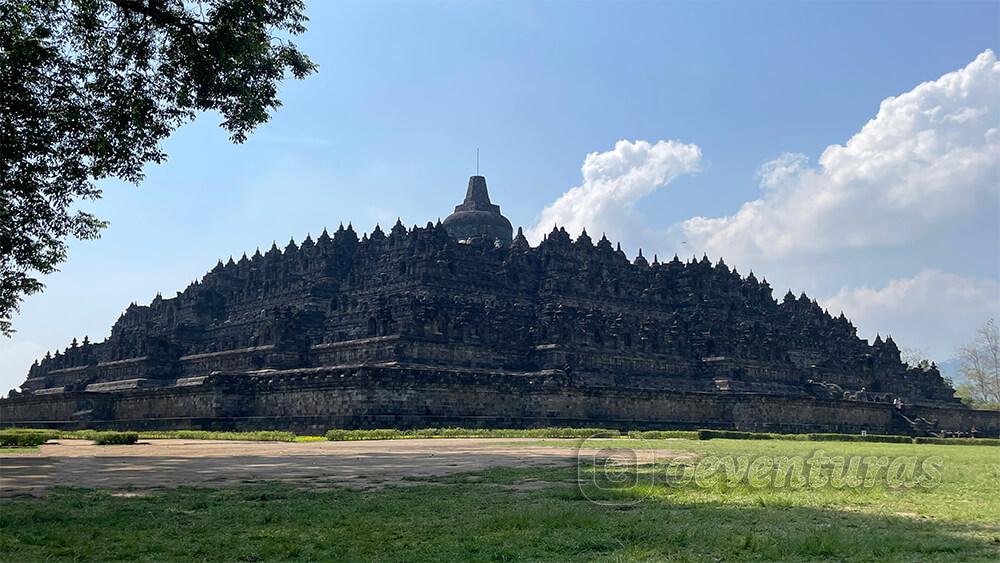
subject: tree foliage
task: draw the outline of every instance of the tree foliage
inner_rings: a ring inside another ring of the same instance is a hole
[[[301,79],[315,71],[315,65],[288,38],[306,31],[303,0],[5,0],[0,3],[0,333],[11,334],[11,320],[23,297],[41,290],[40,276],[53,272],[66,257],[66,238],[95,239],[106,222],[75,207],[80,201],[98,199],[102,193],[94,182],[112,177],[139,183],[145,163],[160,163],[167,157],[159,145],[172,131],[201,112],[215,110],[223,116],[222,126],[238,144],[278,106],[278,83],[287,76]]]
[[[926,352],[919,348],[911,347],[901,349],[900,354],[902,362],[913,368],[927,369],[931,367],[931,363]]]
[[[961,372],[965,381],[958,389],[958,395],[974,406],[1000,408],[1000,331],[995,320],[991,319],[977,330],[974,340],[961,349]]]

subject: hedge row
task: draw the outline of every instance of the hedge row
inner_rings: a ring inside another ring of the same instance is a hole
[[[178,430],[176,431],[148,432],[141,432],[140,437],[144,439],[186,439],[209,440],[256,441],[273,441],[290,442],[295,441],[296,436],[293,432],[275,431],[259,431],[237,432],[186,430]]]
[[[699,435],[697,431],[630,431],[627,437],[634,439],[646,439],[650,440],[669,439],[676,439],[699,440]]]
[[[965,445],[979,445],[996,446],[1000,445],[1000,439],[984,438],[952,438],[914,437],[899,435],[824,433],[795,434],[758,433],[718,430],[698,430],[696,439],[702,440],[715,439],[744,439],[757,440],[764,439],[818,441],[869,442],[883,443]],[[641,437],[648,438],[647,433],[640,433]],[[669,432],[666,434],[684,434],[675,432]]]
[[[122,445],[133,444],[137,442],[140,435],[136,432],[126,432],[106,431],[104,432],[96,432],[92,438],[97,445]]]
[[[459,428],[425,428],[408,430],[391,429],[351,430],[334,429],[326,432],[326,439],[333,441],[380,440],[393,439],[436,438],[579,438],[602,437],[620,437],[620,431],[598,428],[551,428],[529,429],[481,429]]]
[[[230,432],[187,430],[155,432],[103,432],[92,430],[64,431],[48,429],[22,429],[12,428],[0,430],[0,447],[27,447],[40,445],[51,439],[88,439],[100,444],[135,443],[139,438],[148,439],[174,438],[181,439],[262,441],[296,441],[296,435],[290,432],[274,431]],[[941,438],[892,435],[822,433],[798,434],[759,433],[725,430],[702,429],[695,431],[630,431],[627,438],[655,440],[668,439],[708,440],[713,439],[831,441],[903,443],[953,445],[977,445],[1000,446],[1000,439],[988,438]],[[470,428],[426,428],[409,430],[387,429],[361,430],[329,430],[324,439],[336,441],[402,439],[413,438],[586,438],[595,437],[618,438],[623,437],[618,430],[599,428],[480,429]]]
[[[975,445],[1000,446],[1000,439],[992,438],[947,438],[925,437],[915,437],[912,442],[919,444],[959,445]]]
[[[808,440],[813,441],[838,441],[861,442],[907,443],[913,443],[913,438],[908,436],[896,435],[882,435],[868,434],[864,435],[854,434],[843,434],[828,433],[824,434],[808,434]]]
[[[0,447],[34,447],[43,444],[49,440],[54,439],[58,437],[58,432],[47,430],[19,429],[7,429],[5,430],[0,430]]]
[[[419,438],[467,438],[472,437],[495,438],[582,438],[597,437],[618,438],[622,435],[616,430],[596,428],[550,428],[519,430],[513,429],[425,428],[409,430],[389,429],[355,430],[334,429],[326,432],[326,439],[333,441],[379,440]],[[901,443],[962,443],[953,441],[958,439],[914,439],[908,436],[896,435],[818,433],[804,434],[761,433],[725,430],[702,429],[695,431],[630,431],[627,438],[652,440],[668,439],[710,440],[715,439],[758,440],[831,441]],[[989,445],[987,440],[979,439],[966,439],[971,444]],[[941,440],[935,442],[917,440]]]
[[[703,429],[697,431],[698,440],[723,439],[752,440],[766,440],[775,439],[776,435],[768,433],[759,433],[738,431],[720,430],[713,430]]]
[[[58,438],[67,439],[78,439],[96,441],[97,435],[101,432],[96,430],[78,430],[74,431],[60,431],[58,434]]]
[[[86,430],[66,431],[46,430],[54,439],[78,439],[94,441],[98,445],[109,445],[132,444],[136,442],[139,438],[139,433],[135,432],[101,431],[93,430]]]
[[[20,447],[37,446],[43,444],[49,440],[61,438],[68,439],[83,439],[92,440],[99,445],[126,444],[134,444],[140,436],[135,432],[103,432],[91,430],[74,431],[70,432],[44,429],[8,429],[0,431],[0,446],[9,447]]]
[[[782,440],[805,441],[832,441],[865,442],[905,443],[912,443],[913,439],[908,436],[892,435],[823,433],[797,434],[762,433],[721,430],[704,430],[697,430],[698,440],[721,439],[754,440]]]

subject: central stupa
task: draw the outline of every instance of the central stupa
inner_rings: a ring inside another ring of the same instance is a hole
[[[455,207],[455,211],[444,220],[443,225],[449,234],[460,241],[465,241],[478,238],[490,241],[498,240],[504,247],[511,243],[513,235],[512,223],[500,213],[500,207],[490,201],[485,177],[479,175],[470,177],[466,195],[464,201]]]

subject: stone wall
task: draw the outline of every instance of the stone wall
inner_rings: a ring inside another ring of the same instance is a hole
[[[188,428],[223,429],[284,429],[316,435],[332,427],[425,427],[434,426],[519,427],[571,425],[613,427],[623,429],[686,428],[726,428],[750,431],[906,433],[908,429],[893,416],[892,405],[751,393],[691,392],[648,388],[641,385],[604,386],[583,384],[581,378],[560,373],[527,373],[419,368],[364,367],[347,369],[320,368],[277,371],[256,375],[214,375],[197,385],[152,390],[140,389],[111,393],[74,392],[43,396],[22,396],[0,401],[0,425],[80,428],[165,429]],[[1000,436],[1000,413],[941,407],[920,409],[909,414],[939,421],[942,430],[968,432],[974,425],[981,435]]]
[[[584,232],[574,241],[564,229],[555,229],[535,248],[520,234],[507,246],[485,241],[461,245],[440,224],[408,229],[398,222],[387,235],[379,228],[360,238],[351,226],[319,237],[218,265],[174,298],[155,297],[148,305],[130,304],[104,342],[76,341],[33,365],[21,390],[26,394],[77,390],[106,391],[146,385],[170,385],[179,378],[201,377],[214,373],[383,363],[416,364],[472,369],[595,372],[611,377],[639,375],[685,377],[692,388],[719,378],[718,391],[804,395],[810,379],[840,393],[870,392],[900,398],[909,403],[958,403],[936,369],[907,369],[893,340],[862,341],[845,316],[833,317],[805,294],[775,300],[770,285],[707,258],[651,263],[639,256],[632,262],[605,237],[595,243]]]

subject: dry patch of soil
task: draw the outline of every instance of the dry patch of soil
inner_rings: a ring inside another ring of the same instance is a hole
[[[566,466],[575,463],[578,455],[577,440],[552,441],[566,444],[554,447],[518,444],[536,439],[424,439],[346,442],[249,442],[165,439],[144,441],[130,446],[97,446],[86,440],[61,440],[41,446],[38,452],[13,455],[0,455],[0,496],[39,495],[52,486],[68,486],[122,490],[184,486],[224,486],[247,483],[280,481],[307,488],[321,489],[336,486],[376,488],[391,484],[405,484],[407,479],[432,477],[454,473],[478,471],[492,467]],[[691,455],[681,452],[656,451],[657,459],[685,457]],[[540,484],[522,485],[526,488],[544,486]]]

